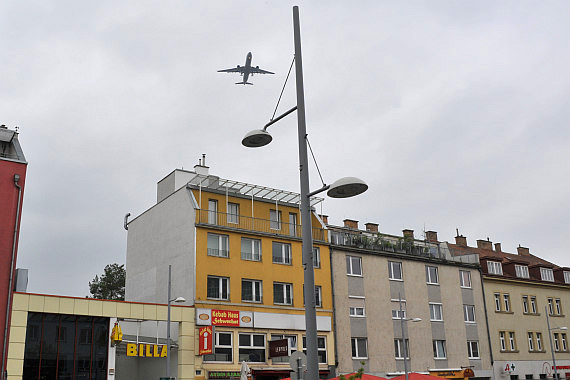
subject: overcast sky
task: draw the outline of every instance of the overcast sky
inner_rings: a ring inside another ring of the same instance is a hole
[[[275,140],[267,147],[252,150],[241,146],[240,140],[247,131],[262,127],[271,117],[293,56],[292,5],[289,1],[7,1],[0,2],[2,58],[0,62],[0,124],[20,128],[20,142],[29,163],[20,238],[18,267],[29,268],[29,292],[84,296],[89,294],[88,283],[107,263],[125,263],[126,241],[123,218],[127,211],[136,216],[156,203],[156,182],[176,168],[192,169],[204,152],[212,175],[293,191],[299,188],[296,118],[292,115],[270,129]],[[570,266],[568,251],[570,200],[569,128],[570,112],[570,3],[566,1],[327,1],[297,2],[300,8],[308,136],[327,184],[347,174],[365,179],[371,188],[358,198],[324,201],[323,210],[333,224],[341,225],[344,218],[379,223],[381,232],[395,234],[408,227],[421,239],[425,230],[437,230],[440,240],[454,241],[457,227],[473,246],[479,238],[502,243],[503,251],[514,252],[519,244],[530,248],[530,252],[562,266]],[[253,53],[253,64],[277,74],[252,77],[253,86],[236,86],[239,76],[215,71],[244,64],[248,51]],[[277,113],[295,105],[293,73]],[[312,189],[321,186],[314,166],[310,166]]]

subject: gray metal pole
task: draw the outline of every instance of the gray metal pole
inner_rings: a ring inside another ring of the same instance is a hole
[[[306,333],[307,363],[307,371],[305,380],[315,380],[319,378],[318,370],[317,327],[316,320],[313,254],[312,229],[309,194],[308,158],[307,152],[305,108],[303,80],[299,12],[298,6],[293,6],[293,12],[296,80],[297,104],[300,182],[302,230],[302,251],[304,271],[304,286]]]
[[[547,323],[548,332],[550,345],[554,370],[555,375],[555,379],[558,379],[558,375],[556,366],[555,357],[552,339],[551,333],[551,329],[549,321],[548,307],[546,305],[545,307],[545,311]]]
[[[167,320],[167,346],[166,369],[166,377],[170,380],[170,366],[171,344],[170,340],[171,310],[171,303],[172,299],[171,294],[171,264],[168,267],[168,297]]]
[[[399,292],[399,308],[400,316],[401,332],[403,344],[404,351],[403,355],[404,367],[405,375],[405,379],[408,380],[407,356],[407,354],[408,350],[405,337],[404,330],[404,319],[402,311],[402,304],[401,295]]]

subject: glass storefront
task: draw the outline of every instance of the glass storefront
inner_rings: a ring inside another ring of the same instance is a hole
[[[107,378],[109,323],[109,318],[56,314],[36,313],[30,312],[28,315],[23,374],[23,379],[54,380],[101,380]]]

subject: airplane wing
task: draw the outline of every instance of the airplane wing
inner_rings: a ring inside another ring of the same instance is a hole
[[[232,68],[228,69],[218,70],[218,72],[222,72],[233,73],[231,72],[243,73],[244,71],[244,67],[237,66],[236,68]]]
[[[251,73],[262,74],[275,74],[272,72],[260,69],[259,68],[258,66],[254,67],[251,67],[250,71]]]

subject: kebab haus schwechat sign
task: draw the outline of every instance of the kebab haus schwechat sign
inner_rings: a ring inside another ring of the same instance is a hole
[[[196,325],[205,326],[219,326],[242,327],[253,327],[253,312],[247,311],[226,310],[212,309],[196,309]]]

